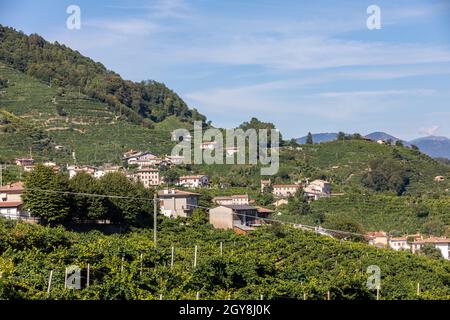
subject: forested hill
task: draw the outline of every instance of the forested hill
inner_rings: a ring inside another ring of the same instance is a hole
[[[51,43],[36,34],[27,35],[12,28],[0,25],[0,61],[18,70],[47,83],[52,86],[75,91],[79,91],[91,98],[107,103],[111,111],[125,117],[133,123],[151,127],[153,123],[160,122],[170,116],[176,116],[179,120],[189,122],[196,120],[206,121],[206,118],[195,109],[190,109],[178,95],[163,84],[155,81],[143,81],[138,83],[122,79],[117,73],[106,69],[104,65],[82,55],[77,51],[71,49],[57,42]]]

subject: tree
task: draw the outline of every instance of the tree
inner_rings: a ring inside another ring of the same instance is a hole
[[[307,198],[306,198],[302,189],[298,189],[294,196],[289,198],[288,202],[287,207],[286,207],[290,214],[303,215],[310,213],[311,210],[309,202]]]
[[[164,178],[164,182],[168,184],[169,185],[174,185],[177,183],[178,183],[179,178],[179,174],[178,173],[175,169],[171,168],[170,168],[163,172],[162,173],[162,177]]]
[[[105,204],[106,199],[99,197],[84,195],[74,195],[72,201],[71,209],[72,209],[71,217],[78,220],[91,219],[101,219],[106,218],[107,210]],[[79,173],[69,181],[69,187],[71,191],[75,193],[94,194],[98,194],[99,188],[97,180],[87,173]]]
[[[342,141],[346,139],[346,134],[344,132],[340,131],[337,136],[337,140],[340,141]]]
[[[307,138],[306,140],[306,144],[308,144],[312,145],[313,143],[313,137],[311,133],[312,132],[308,132]]]
[[[438,249],[434,246],[430,244],[426,244],[424,245],[423,245],[420,251],[420,253],[432,259],[442,259],[443,257],[440,250]]]
[[[112,222],[122,222],[133,223],[141,215],[148,214],[152,207],[152,192],[144,187],[141,183],[134,183],[121,173],[116,172],[114,173],[109,173],[101,177],[98,183],[100,192],[105,195],[112,196],[112,197],[107,198],[106,206],[108,211],[107,216]]]
[[[372,160],[369,164],[369,171],[363,176],[362,181],[363,185],[374,190],[379,192],[392,191],[399,195],[403,194],[406,188],[409,183],[409,178],[405,169],[397,162],[393,160],[389,159],[387,160],[378,159]]]
[[[22,196],[24,207],[33,217],[39,217],[48,222],[61,222],[70,215],[69,195],[62,193],[68,191],[68,181],[67,177],[60,174],[56,174],[51,168],[41,165],[37,165],[31,173],[25,178],[25,190]],[[45,190],[50,190],[47,192],[43,191]]]

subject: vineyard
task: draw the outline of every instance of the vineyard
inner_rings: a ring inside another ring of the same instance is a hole
[[[380,299],[450,299],[450,262],[441,259],[435,260],[405,252],[398,252],[370,247],[365,244],[333,239],[279,225],[267,226],[245,236],[226,231],[213,230],[201,217],[185,220],[171,220],[163,218],[159,220],[158,239],[155,247],[152,229],[135,229],[125,234],[106,235],[99,232],[79,233],[67,231],[61,227],[54,228],[31,225],[4,220],[0,220],[0,299],[7,299],[236,299],[281,299],[336,300],[376,300],[376,290],[369,289],[367,268],[373,264],[381,269]],[[65,288],[65,269],[76,264],[81,270],[81,290]]]

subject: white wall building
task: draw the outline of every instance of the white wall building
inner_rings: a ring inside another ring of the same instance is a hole
[[[209,180],[208,176],[204,175],[194,175],[190,176],[183,176],[179,178],[179,180],[178,185],[181,186],[191,188],[197,188],[204,187],[208,186],[209,182]]]
[[[273,190],[272,192],[275,197],[289,197],[295,195],[295,194],[299,189],[302,186],[295,184],[285,184],[287,185],[274,184],[273,186]]]

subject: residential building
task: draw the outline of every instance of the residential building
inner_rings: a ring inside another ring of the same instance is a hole
[[[143,152],[135,152],[134,150],[130,150],[130,151],[124,154],[123,159],[125,161],[130,165],[136,164],[140,167],[149,166],[155,165],[156,163],[161,162],[162,159],[161,159],[147,151]]]
[[[160,205],[161,213],[166,216],[175,218],[178,217],[188,217],[192,215],[193,210],[197,207],[199,194],[190,192],[182,191],[174,189],[166,189],[158,192],[158,196],[160,200]]]
[[[424,239],[420,239],[411,243],[412,252],[415,253],[419,251],[423,248],[424,245],[431,245],[433,246],[440,251],[442,255],[445,259],[449,260],[450,246],[450,240],[449,238],[429,237],[431,238]]]
[[[28,166],[32,166],[34,163],[34,159],[30,157],[31,158],[16,158],[16,165],[19,166],[23,166],[21,167]]]
[[[181,186],[191,188],[195,188],[204,187],[208,186],[209,182],[209,180],[208,176],[204,175],[194,175],[190,176],[183,176],[179,178],[179,180],[178,185]]]
[[[267,218],[272,211],[263,208],[259,208],[247,205],[222,205],[209,210],[209,221],[216,229],[231,229],[240,234],[244,234],[255,229],[257,227],[264,223],[264,218]]]
[[[329,182],[322,180],[318,179],[320,180],[315,180],[310,183],[304,188],[304,192],[305,196],[313,200],[317,200],[321,198],[322,197],[329,197],[331,193],[331,188]]]
[[[215,197],[212,199],[213,203],[214,203],[218,205],[248,205],[249,203],[249,196],[247,195],[232,195],[230,196],[221,196]]]
[[[170,165],[170,164],[177,165],[183,164],[185,161],[185,157],[183,156],[166,156],[164,160]]]
[[[261,189],[261,193],[264,192],[264,189],[269,186],[271,185],[271,181],[270,179],[268,180],[260,180]]]
[[[115,166],[108,165],[98,168],[96,168],[93,176],[98,179],[109,173],[121,172],[124,168],[121,166]]]
[[[388,235],[383,231],[379,231],[375,232],[370,232],[366,233],[366,240],[367,238],[369,244],[372,245],[379,247],[387,247],[388,245]]]
[[[410,240],[415,241],[422,239],[422,236],[419,234],[416,234],[412,235],[405,235],[401,237],[393,237],[389,238],[389,247],[394,250],[398,251],[399,250],[411,250],[411,244]]]
[[[282,184],[284,185],[278,184],[274,184],[273,186],[273,190],[272,192],[275,197],[280,197],[280,198],[293,196],[300,188],[301,186],[297,184]]]
[[[18,182],[2,186],[0,186],[0,216],[11,219],[26,219],[30,218],[30,214],[23,210],[22,194],[24,191],[24,186],[22,182]]]
[[[59,172],[60,170],[60,166],[58,166],[55,162],[49,161],[44,162],[43,164],[45,167],[49,167],[53,169],[54,172]]]
[[[145,168],[141,169],[138,169],[136,173],[132,174],[133,180],[142,182],[145,188],[151,188],[149,187],[159,186],[161,183],[159,170],[155,168]]]
[[[83,166],[73,165],[69,165],[68,164],[67,169],[69,173],[69,179],[71,179],[78,173],[84,172],[92,176],[94,176],[95,172],[96,172],[96,168],[92,166]]]

